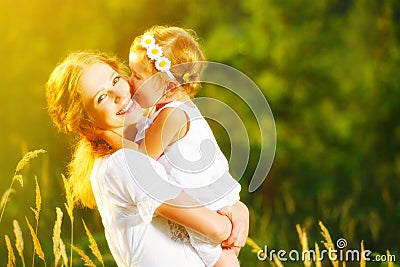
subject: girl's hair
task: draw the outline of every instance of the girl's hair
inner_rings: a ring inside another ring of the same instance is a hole
[[[77,133],[77,141],[70,164],[68,166],[68,181],[75,201],[84,207],[95,208],[96,204],[92,190],[90,180],[90,175],[96,158],[112,153],[114,151],[100,135],[96,130],[96,126],[90,119],[83,106],[81,95],[81,91],[80,80],[86,67],[98,63],[106,64],[108,65],[123,76],[128,77],[127,67],[116,57],[99,52],[72,52],[60,63],[56,67],[51,74],[46,84],[46,96],[48,107],[48,111],[54,123],[59,130],[68,133]]]
[[[198,83],[199,77],[203,70],[205,65],[205,58],[200,48],[195,32],[191,30],[186,30],[179,27],[157,26],[153,26],[153,27],[145,31],[144,34],[135,38],[130,48],[130,52],[138,54],[149,73],[154,74],[158,72],[154,65],[154,61],[147,57],[146,48],[142,47],[141,42],[143,35],[149,34],[155,38],[156,44],[162,47],[163,55],[171,61],[171,72],[189,96],[193,97],[197,92],[200,87],[200,83]]]

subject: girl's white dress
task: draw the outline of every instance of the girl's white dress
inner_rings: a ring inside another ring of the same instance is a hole
[[[181,191],[169,186],[164,169],[159,163],[136,151],[128,149],[121,149],[109,156],[96,160],[91,176],[91,183],[103,224],[107,241],[111,252],[118,266],[158,267],[171,266],[178,267],[196,266],[205,266],[198,254],[190,243],[188,235],[184,227],[171,222],[160,216],[155,216],[154,211],[164,201],[175,198]],[[142,186],[144,179],[153,185],[149,190]]]
[[[176,185],[197,200],[200,204],[205,206],[212,210],[217,210],[237,203],[240,199],[239,195],[241,188],[240,184],[230,175],[228,162],[218,145],[211,129],[195,104],[191,101],[182,102],[178,101],[174,101],[167,104],[153,114],[149,120],[143,120],[137,125],[138,131],[135,141],[140,142],[144,137],[146,130],[161,111],[166,108],[176,108],[184,111],[189,121],[189,128],[185,136],[166,148],[162,156],[158,160],[164,167],[168,175],[170,184]],[[199,254],[206,266],[214,266],[221,254],[222,250],[221,246],[206,238],[188,229],[191,243]]]

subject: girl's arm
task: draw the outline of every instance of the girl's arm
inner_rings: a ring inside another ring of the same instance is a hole
[[[193,203],[193,199],[183,193],[174,201],[170,201],[171,204],[161,204],[155,211],[157,214],[188,228],[218,243],[224,242],[230,236],[232,228],[232,224],[227,216],[223,216],[202,206],[190,208],[181,205],[184,203]]]
[[[228,216],[228,217],[232,223],[232,231],[228,239],[223,242],[223,246],[236,247],[243,247],[246,242],[249,230],[249,211],[246,205],[240,201],[230,207],[226,207],[218,211],[218,213]]]
[[[188,121],[185,112],[179,109],[171,108],[164,108],[158,115],[152,124],[148,129],[146,133],[145,137],[143,141],[139,146],[139,151],[146,154],[156,160],[163,154],[166,147],[183,137],[186,134]]]

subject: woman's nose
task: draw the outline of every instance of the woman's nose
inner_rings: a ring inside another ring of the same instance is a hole
[[[121,88],[120,90],[116,90],[113,92],[114,96],[114,101],[115,103],[119,103],[122,100],[128,97],[130,93],[128,89],[122,90]]]

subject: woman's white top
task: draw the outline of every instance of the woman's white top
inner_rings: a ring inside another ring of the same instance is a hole
[[[171,222],[160,216],[155,216],[154,211],[164,201],[175,198],[181,191],[170,186],[166,179],[166,174],[164,169],[159,163],[136,151],[128,149],[121,149],[109,156],[96,160],[91,176],[91,182],[97,205],[101,216],[106,238],[111,252],[118,266],[158,267],[171,266],[177,267],[198,266],[205,266],[199,256],[190,243],[188,234],[182,226]]]

